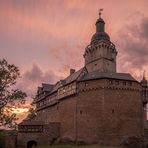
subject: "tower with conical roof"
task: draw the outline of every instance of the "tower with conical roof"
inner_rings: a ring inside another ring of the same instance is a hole
[[[96,71],[103,72],[116,72],[116,60],[117,52],[114,44],[110,41],[110,37],[109,36],[105,31],[105,23],[103,19],[101,17],[101,13],[99,13],[99,18],[96,22],[96,33],[92,36],[91,40],[90,45],[87,46],[85,50],[84,57],[85,61],[85,65],[89,73],[90,72]]]

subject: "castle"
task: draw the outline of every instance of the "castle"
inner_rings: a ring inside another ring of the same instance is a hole
[[[70,73],[68,77],[62,80],[58,81],[55,85],[51,84],[42,84],[42,87],[38,87],[37,94],[34,101],[36,105],[37,115],[34,120],[25,120],[19,124],[18,144],[27,146],[28,147],[32,145],[40,145],[51,144],[58,141],[63,142],[84,143],[91,144],[95,143],[111,145],[119,145],[122,141],[128,137],[137,136],[141,135],[143,133],[146,123],[146,112],[144,109],[148,101],[148,84],[145,76],[141,82],[139,82],[128,73],[117,73],[116,68],[116,62],[117,50],[115,46],[111,41],[110,36],[105,31],[105,23],[100,14],[99,18],[96,22],[96,33],[92,36],[90,44],[85,49],[84,56],[85,62],[84,67],[77,71],[70,69]]]

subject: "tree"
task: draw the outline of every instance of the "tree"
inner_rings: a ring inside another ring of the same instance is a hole
[[[17,121],[16,114],[12,112],[13,109],[19,105],[25,103],[25,97],[27,96],[26,93],[25,93],[18,89],[15,89],[16,80],[19,78],[20,78],[20,72],[18,67],[13,64],[8,64],[8,63],[5,59],[1,59],[3,60],[0,60],[0,127],[2,126],[6,126],[12,128],[16,125],[16,119]]]
[[[36,108],[34,103],[32,103],[30,108],[28,112],[27,120],[33,120],[36,116],[37,115],[36,112]]]

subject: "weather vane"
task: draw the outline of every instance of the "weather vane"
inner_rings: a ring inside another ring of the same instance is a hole
[[[103,10],[104,9],[99,9],[99,18],[101,18],[101,13]]]

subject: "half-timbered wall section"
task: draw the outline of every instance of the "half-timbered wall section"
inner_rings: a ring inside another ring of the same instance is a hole
[[[58,101],[58,99],[57,92],[51,94],[50,95],[46,95],[42,100],[36,101],[36,105],[38,111],[39,110],[47,107],[57,103]]]
[[[58,99],[61,99],[68,96],[72,95],[76,93],[76,85],[77,87],[76,82],[72,82],[74,83],[69,84],[58,89]]]
[[[55,104],[59,102],[59,99],[65,98],[65,97],[76,94],[77,92],[77,82],[75,82],[77,81],[73,82],[64,86],[61,87],[57,89],[57,91],[49,93],[51,92],[48,92],[48,94],[45,94],[44,93],[40,92],[41,93],[39,94],[44,94],[41,98],[38,97],[38,94],[36,100],[35,99],[37,110],[40,110],[47,107]]]
[[[18,128],[19,132],[43,132],[43,125],[20,125]]]

